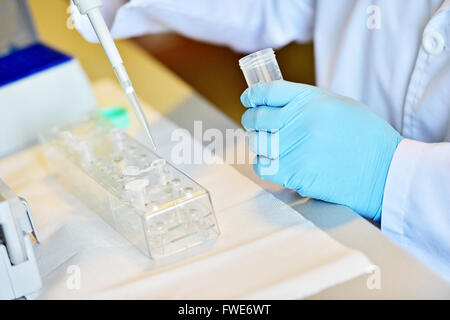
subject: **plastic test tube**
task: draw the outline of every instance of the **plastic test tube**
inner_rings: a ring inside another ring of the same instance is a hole
[[[239,60],[239,65],[242,70],[248,86],[249,87],[261,82],[268,83],[277,80],[282,80],[283,78],[275,56],[274,50],[271,48],[267,48],[248,55]],[[249,144],[260,143],[254,148],[260,150],[268,150],[267,131],[262,130],[259,131],[248,133]],[[270,146],[272,146],[272,142],[270,142]],[[261,138],[266,138],[265,140]]]
[[[253,53],[246,56],[240,59],[239,62],[240,67],[242,70],[247,83],[249,87],[250,87],[260,82],[269,82],[277,80],[282,80],[283,78],[275,56],[274,50],[272,48],[268,48]]]
[[[167,165],[165,160],[161,158],[162,159],[157,159],[153,161],[152,160],[151,167],[153,169],[155,169],[157,176],[159,180],[159,185],[164,186],[171,180],[172,176],[170,171]]]
[[[129,182],[125,185],[125,190],[127,190],[130,194],[133,200],[137,206],[141,208],[141,209],[145,207],[148,201],[147,188],[150,182],[146,179],[136,179]]]

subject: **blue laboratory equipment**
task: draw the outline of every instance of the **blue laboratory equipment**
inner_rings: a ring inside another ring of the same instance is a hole
[[[41,42],[36,33],[25,0],[1,0],[0,5],[0,111],[2,115],[0,119],[0,157],[7,155],[30,146],[37,142],[39,134],[56,125],[77,119],[92,111],[97,105],[88,79],[76,59]]]

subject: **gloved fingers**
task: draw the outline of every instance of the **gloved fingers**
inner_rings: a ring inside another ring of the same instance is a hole
[[[241,101],[244,106],[248,108],[253,108],[259,106],[283,107],[300,94],[308,91],[313,87],[308,85],[280,80],[279,80],[268,83],[259,83],[245,90],[241,96]]]
[[[262,156],[257,156],[254,165],[253,165],[255,173],[263,179],[271,181],[280,185],[283,185],[284,180],[283,174],[280,173],[280,163],[279,159],[270,159],[266,157]]]
[[[302,119],[296,119],[297,125],[295,126],[287,126],[275,131],[257,130],[259,131],[251,131],[249,135],[249,147],[250,151],[257,154],[271,159],[275,159],[284,155],[294,148],[298,148],[303,139],[308,136],[307,126],[302,125]]]
[[[294,173],[291,171],[293,170],[291,161],[288,159],[283,157],[275,159],[270,159],[266,157],[261,156],[257,156],[254,165],[253,165],[255,173],[263,179],[268,180],[287,188],[291,189],[295,188],[293,187],[291,179]]]
[[[261,106],[254,108],[250,108],[244,112],[241,118],[241,122],[243,126],[247,131],[261,130],[270,131],[268,132],[277,131],[282,126],[284,122],[282,116],[281,109],[265,106]]]
[[[282,156],[276,159],[271,159],[261,156],[257,156],[253,166],[256,174],[263,179],[271,181],[286,188],[294,190],[303,196],[307,196],[311,197],[309,190],[305,190],[304,179],[299,177],[303,176],[300,162],[298,163],[293,162],[289,157]]]
[[[241,121],[243,126],[247,131],[258,130],[263,130],[271,132],[281,129],[285,124],[293,119],[302,112],[308,104],[315,91],[315,87],[299,84],[287,82],[283,82],[291,85],[295,85],[296,89],[296,95],[292,95],[290,102],[283,107],[270,105],[260,105],[248,108],[242,116]],[[272,85],[272,83],[267,84],[259,84],[252,88],[261,88],[264,86]],[[280,84],[282,80],[273,82],[273,83]]]
[[[251,131],[249,137],[249,148],[252,152],[257,154],[257,155],[266,157],[270,159],[275,159],[279,157],[279,150],[280,146],[279,139],[279,131],[274,132],[262,131]]]

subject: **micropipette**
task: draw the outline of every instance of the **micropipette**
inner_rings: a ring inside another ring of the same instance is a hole
[[[127,72],[124,66],[123,61],[114,42],[107,26],[99,9],[102,5],[102,0],[73,0],[73,2],[78,8],[81,14],[86,14],[104,50],[127,97],[139,122],[140,122],[149,138],[152,145],[156,152],[156,146],[150,130],[149,124],[147,120]]]

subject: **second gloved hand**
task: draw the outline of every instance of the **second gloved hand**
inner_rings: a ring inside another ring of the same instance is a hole
[[[259,155],[254,169],[262,178],[270,180],[287,188],[296,190],[301,195],[348,206],[366,218],[380,221],[385,182],[393,155],[402,137],[384,120],[363,104],[316,87],[281,80],[270,83],[262,83],[248,89],[241,95],[241,102],[249,109],[242,115],[242,124],[258,141],[249,147]],[[260,146],[267,142],[260,139],[266,135],[268,141],[279,141],[278,145],[268,148]],[[279,135],[274,140],[272,135]],[[269,167],[273,170],[264,170]]]

